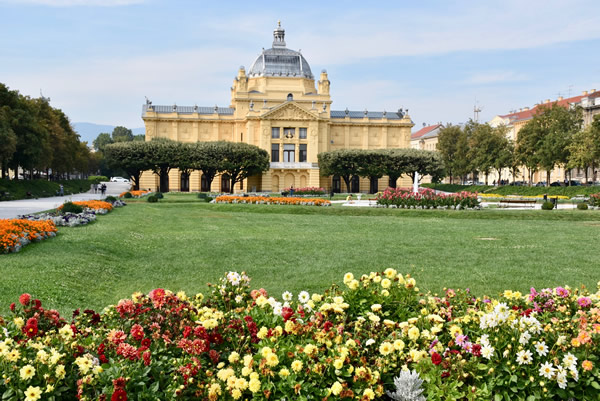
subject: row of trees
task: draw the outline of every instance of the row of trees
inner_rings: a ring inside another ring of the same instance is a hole
[[[49,99],[43,97],[33,98],[21,95],[18,91],[9,89],[6,85],[0,83],[0,169],[2,178],[6,177],[9,168],[15,172],[15,178],[19,179],[17,173],[21,167],[31,179],[38,172],[44,172],[49,178],[51,173],[52,177],[56,179],[64,177],[68,178],[69,174],[76,172],[85,174],[96,169],[94,159],[85,142],[81,142],[79,136],[73,129],[67,116],[59,109],[53,108],[49,103]]]
[[[131,178],[135,189],[139,189],[141,172],[151,170],[159,177],[159,191],[164,192],[169,192],[169,184],[168,175],[171,169],[176,168],[184,174],[188,174],[195,170],[201,170],[207,181],[209,188],[216,175],[227,174],[231,181],[231,192],[233,193],[235,184],[251,176],[267,171],[270,165],[269,160],[269,154],[264,150],[256,146],[243,143],[236,143],[223,141],[209,142],[185,143],[160,138],[147,142],[134,141],[116,143],[105,146],[104,153],[110,167],[123,169]]]
[[[484,175],[486,185],[490,173],[495,170],[501,180],[503,170],[509,170],[514,178],[524,166],[527,170],[531,185],[534,173],[541,170],[546,172],[546,185],[550,184],[550,172],[557,166],[568,168],[581,168],[586,170],[586,182],[588,169],[594,170],[600,163],[600,117],[596,116],[593,123],[583,129],[582,111],[581,107],[567,108],[554,103],[550,108],[541,106],[539,110],[519,131],[515,143],[506,137],[507,130],[506,126],[492,127],[487,124],[480,124],[471,120],[463,126],[449,125],[442,129],[438,137],[438,148],[451,183],[454,177],[459,177],[464,181],[469,174],[476,178],[480,174]]]
[[[95,150],[95,156],[98,162],[98,167],[100,175],[109,177],[114,176],[121,176],[126,174],[126,172],[117,167],[109,165],[105,156],[105,150],[106,146],[116,143],[133,142],[145,142],[145,135],[134,135],[131,129],[122,126],[118,126],[113,129],[112,133],[100,133],[93,141],[93,146]]]
[[[320,172],[322,176],[339,176],[344,180],[348,192],[351,192],[350,183],[352,176],[358,176],[372,179],[378,179],[386,175],[390,178],[390,182],[394,183],[403,175],[409,175],[413,181],[417,172],[422,176],[430,175],[435,183],[445,176],[442,158],[437,152],[412,149],[376,149],[372,150],[354,149],[342,149],[318,154]]]

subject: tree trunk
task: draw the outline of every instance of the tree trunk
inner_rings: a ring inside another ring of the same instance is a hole
[[[161,170],[159,176],[159,191],[162,192],[169,192],[169,181],[168,172]]]
[[[551,170],[547,170],[546,179],[547,177],[546,182],[546,187],[549,187],[550,185]]]
[[[139,190],[140,181],[140,177],[141,173],[140,172],[136,172],[138,173],[131,175],[131,176],[133,183],[133,190]]]
[[[489,174],[487,171],[485,174],[485,184],[487,187],[488,183],[488,178]]]
[[[351,193],[350,180],[350,176],[348,175],[344,175],[346,176],[342,176],[347,187],[347,193]]]

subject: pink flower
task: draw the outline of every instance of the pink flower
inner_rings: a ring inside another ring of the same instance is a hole
[[[565,298],[569,296],[569,291],[566,289],[562,287],[557,287],[555,290],[557,295],[563,298]]]
[[[587,297],[580,297],[577,301],[580,307],[583,308],[589,307],[591,304],[591,299]]]

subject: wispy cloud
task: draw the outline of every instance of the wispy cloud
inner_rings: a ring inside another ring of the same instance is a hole
[[[472,75],[463,81],[463,83],[468,84],[482,85],[489,84],[493,84],[524,81],[528,79],[528,75],[514,71],[489,71],[487,72],[477,73]]]

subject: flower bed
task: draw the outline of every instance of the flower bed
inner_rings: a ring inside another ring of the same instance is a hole
[[[415,400],[421,390],[427,400],[478,400],[597,399],[599,386],[600,294],[560,287],[523,294],[507,290],[498,299],[476,298],[467,291],[447,290],[443,296],[420,295],[414,279],[390,269],[358,278],[346,273],[343,286],[333,286],[322,294],[284,292],[281,301],[269,296],[264,289],[250,290],[249,277],[230,271],[205,299],[200,293],[192,298],[160,289],[123,299],[100,314],[91,310],[75,311],[69,324],[55,311],[42,309],[41,302],[24,293],[10,308],[13,314],[0,320],[0,370],[3,378],[4,400],[63,399],[99,400],[152,399],[256,400],[327,399],[388,399]],[[401,395],[413,392],[413,399]]]
[[[56,235],[56,228],[53,222],[48,220],[38,221],[31,221],[23,219],[0,219],[0,253],[5,253],[18,252],[24,246],[32,242],[36,242]]]
[[[88,201],[75,201],[71,203],[81,206],[85,209],[93,210],[96,214],[105,214],[111,211],[114,206],[109,202],[94,200]],[[63,205],[61,205],[56,209],[60,211],[62,209]]]
[[[327,191],[323,188],[315,187],[303,187],[301,188],[294,188],[294,194],[297,195],[325,195]],[[282,192],[289,193],[290,193],[291,188],[287,188]]]
[[[20,219],[24,219],[34,221],[50,220],[57,226],[66,226],[71,227],[89,224],[90,223],[96,221],[96,214],[92,211],[85,211],[81,213],[44,213],[29,215],[25,215],[19,216]]]
[[[129,193],[131,194],[133,198],[140,198],[149,193],[150,193],[150,191],[144,190],[131,190],[133,191],[128,191],[124,192],[119,195],[119,198],[121,198],[125,197],[125,194]]]
[[[331,202],[328,200],[312,198],[282,197],[249,196],[248,197],[223,195],[216,198],[215,203],[238,203],[261,204],[299,205],[329,206],[331,206]]]
[[[418,193],[413,193],[411,189],[405,188],[388,188],[383,192],[377,194],[377,204],[387,207],[393,206],[400,208],[437,208],[441,207],[458,209],[473,208],[479,205],[476,193],[462,192],[455,194],[437,194],[434,190],[426,188],[420,188]]]

